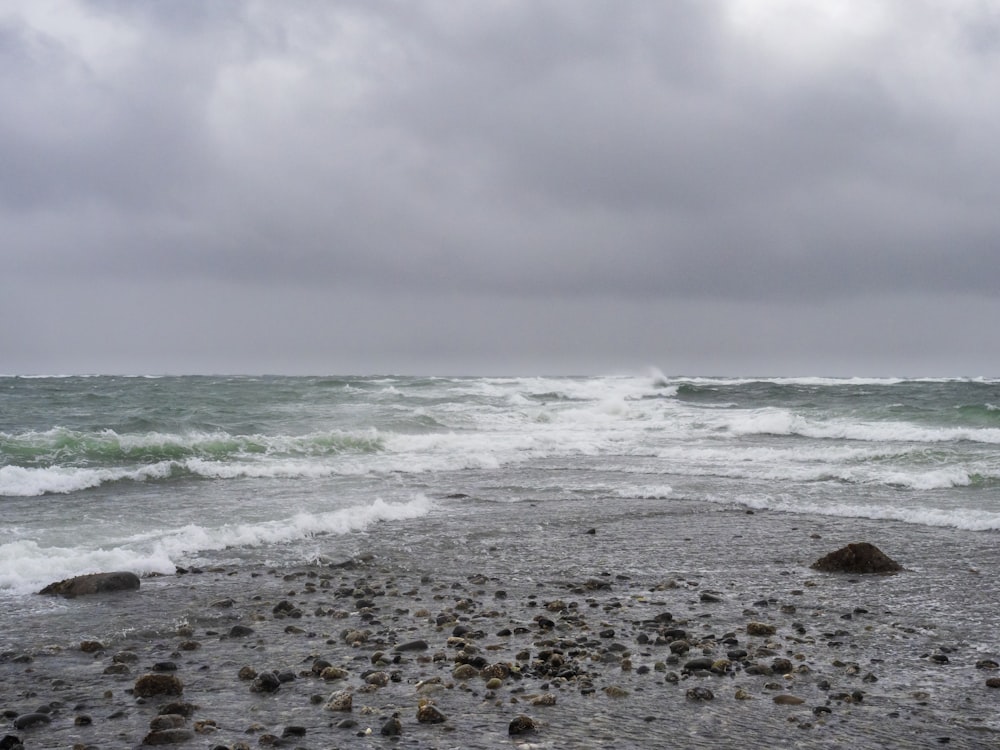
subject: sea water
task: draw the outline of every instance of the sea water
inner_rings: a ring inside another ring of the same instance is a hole
[[[0,377],[0,595],[18,598],[63,577],[100,570],[129,569],[143,574],[167,572],[208,559],[285,559],[310,554],[316,535],[350,536],[391,518],[417,528],[431,516],[455,516],[485,504],[569,502],[575,507],[627,513],[636,504],[664,506],[689,500],[825,516],[897,520],[923,529],[948,528],[989,534],[1000,528],[1000,381],[985,379],[739,379],[667,377],[655,373],[638,376],[486,378],[336,377]]]
[[[1000,652],[1000,588],[1000,379],[670,378],[656,372],[629,377],[3,377],[0,386],[0,652],[25,653],[95,639],[164,634],[203,615],[214,596],[229,596],[225,576],[175,576],[177,569],[260,570],[342,559],[375,549],[385,564],[416,575],[486,573],[520,597],[540,585],[607,574],[638,586],[674,579],[718,590],[732,605],[718,610],[712,626],[739,631],[757,601],[797,602],[811,632],[833,631],[855,608],[877,613],[871,632],[859,625],[841,657],[876,666],[881,676],[856,724],[843,724],[844,734],[885,732],[890,745],[901,726],[923,738],[945,725],[953,746],[972,746],[1000,735],[990,690],[972,664]],[[873,541],[908,568],[904,575],[864,582],[831,578],[809,590],[811,561],[848,541]],[[130,598],[66,601],[34,595],[44,585],[71,575],[127,569],[147,576],[140,608]],[[705,742],[772,726],[758,709],[738,728],[720,701],[720,711],[703,711],[696,726]],[[954,649],[954,669],[928,669],[927,655],[936,648]],[[656,712],[655,693],[635,697],[631,710]],[[838,732],[835,723],[808,741],[819,747]],[[636,727],[641,745],[653,729]],[[888,711],[904,722],[882,724]]]

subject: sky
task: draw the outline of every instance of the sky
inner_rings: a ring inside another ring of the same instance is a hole
[[[688,375],[1000,376],[1000,4],[991,0],[511,0],[281,0],[0,0],[0,373],[577,374],[634,372],[646,368]]]

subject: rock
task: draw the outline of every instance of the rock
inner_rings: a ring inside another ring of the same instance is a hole
[[[712,658],[708,657],[701,657],[699,658],[691,659],[684,664],[682,671],[690,673],[702,670],[707,671],[711,670],[714,662]]]
[[[470,664],[460,664],[452,671],[452,677],[457,680],[469,680],[479,676],[479,670]]]
[[[185,742],[194,738],[194,733],[188,729],[178,728],[152,731],[146,735],[142,744],[147,745],[154,745],[177,744]]]
[[[517,736],[533,732],[537,729],[535,722],[529,717],[523,715],[519,715],[512,719],[508,727],[508,734],[511,736]]]
[[[21,730],[44,724],[50,724],[51,718],[48,714],[39,712],[24,714],[17,716],[13,723],[15,729]]]
[[[422,651],[429,649],[428,643],[425,640],[421,639],[420,640],[416,640],[397,645],[393,650],[397,652]]]
[[[79,596],[124,591],[138,590],[140,586],[140,579],[136,574],[129,572],[109,572],[92,574],[74,577],[50,584],[37,593],[41,594],[73,598]]]
[[[104,645],[98,641],[83,641],[80,645],[80,650],[85,653],[95,653],[104,650]]]
[[[281,681],[278,676],[273,672],[262,672],[255,678],[251,684],[250,690],[253,692],[264,693],[272,693],[277,691],[281,685]]]
[[[349,672],[342,668],[334,666],[328,666],[323,668],[319,676],[326,681],[333,681],[345,679],[349,676]]]
[[[229,637],[232,638],[245,637],[253,634],[254,630],[248,626],[238,625],[234,625],[229,632]]]
[[[185,717],[179,714],[160,714],[153,718],[150,722],[149,728],[155,731],[171,729],[183,727],[186,722]]]
[[[903,570],[901,566],[872,544],[866,542],[852,543],[821,558],[812,564],[811,568],[824,572],[839,572],[857,574],[884,574],[897,572]]]
[[[992,688],[1000,688],[1000,678],[990,678],[986,680],[986,686]]]
[[[0,741],[0,750],[23,750],[23,746],[19,737],[12,735],[5,735]]]
[[[160,707],[159,714],[163,715],[172,714],[187,718],[191,716],[198,707],[194,704],[187,702],[172,702]]]
[[[446,722],[446,717],[428,700],[424,699],[419,702],[416,718],[419,723],[434,724]]]
[[[701,687],[695,687],[687,690],[686,692],[686,696],[689,700],[700,701],[706,701],[715,699],[712,691],[707,688]]]
[[[342,711],[347,712],[353,710],[353,696],[351,692],[344,690],[333,692],[324,707],[328,711]]]
[[[776,632],[776,627],[773,625],[757,622],[749,622],[746,627],[746,631],[748,635],[761,636],[765,636],[774,635]]]
[[[402,732],[402,725],[398,713],[394,713],[382,726],[380,730],[380,735],[392,737],[399,736]]]
[[[800,705],[805,702],[803,698],[789,694],[782,694],[774,696],[773,700],[774,703],[780,705]]]
[[[138,697],[150,697],[158,695],[181,695],[183,691],[183,685],[179,678],[171,674],[149,673],[138,678],[132,692]]]

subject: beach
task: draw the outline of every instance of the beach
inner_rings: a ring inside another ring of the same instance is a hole
[[[10,721],[48,706],[47,720],[23,730],[7,729],[28,747],[137,747],[145,740],[197,747],[466,747],[930,747],[988,747],[1000,739],[995,710],[1000,691],[986,685],[995,672],[996,622],[990,617],[997,595],[995,580],[970,567],[962,571],[963,591],[955,591],[955,540],[940,536],[921,549],[894,549],[892,523],[803,517],[731,507],[658,509],[652,502],[647,512],[570,520],[561,508],[529,507],[519,514],[496,513],[491,531],[432,549],[388,521],[371,530],[349,556],[288,568],[226,566],[144,579],[140,591],[66,600],[67,616],[93,623],[87,631],[49,644],[41,635],[27,648],[3,653],[4,713]],[[819,573],[810,562],[857,536],[865,536],[893,555],[907,570],[886,577]],[[181,693],[137,697],[136,686],[147,673],[178,678]],[[188,714],[158,738],[151,726],[163,710]],[[992,544],[966,545],[964,555],[995,565]],[[422,703],[440,711],[440,723],[417,721]],[[330,709],[335,696],[351,695],[351,711]],[[530,732],[509,734],[518,717],[530,718]]]

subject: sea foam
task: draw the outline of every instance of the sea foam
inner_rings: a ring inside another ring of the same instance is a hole
[[[29,594],[52,582],[73,576],[102,571],[129,570],[139,574],[173,574],[178,562],[193,555],[236,547],[250,547],[292,541],[330,534],[339,535],[361,531],[378,522],[407,520],[424,516],[432,510],[433,502],[419,493],[410,502],[392,503],[377,499],[370,504],[353,506],[322,513],[297,513],[285,518],[253,524],[225,524],[217,527],[189,524],[179,528],[150,531],[133,535],[103,547],[62,547],[42,546],[30,539],[18,539],[0,546],[0,589],[17,594]]]

